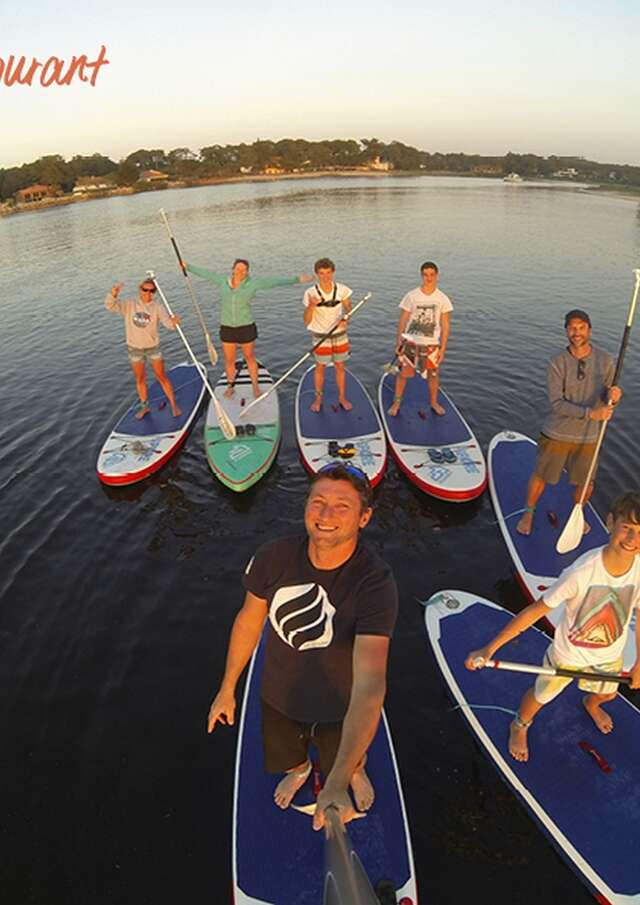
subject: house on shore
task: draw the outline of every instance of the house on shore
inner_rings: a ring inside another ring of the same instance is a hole
[[[17,191],[14,196],[16,205],[25,204],[40,201],[45,198],[50,197],[55,197],[58,193],[54,186],[39,184],[35,184]]]
[[[76,196],[95,193],[113,188],[113,185],[107,182],[103,177],[87,176],[83,176],[78,178],[71,193]]]
[[[168,174],[154,169],[149,169],[141,172],[138,178],[140,182],[151,183],[162,181],[168,179]]]

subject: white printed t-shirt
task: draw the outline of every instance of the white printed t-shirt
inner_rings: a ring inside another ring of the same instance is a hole
[[[318,334],[324,334],[331,330],[340,316],[343,312],[342,302],[350,298],[353,291],[345,285],[335,282],[331,292],[327,293],[323,292],[317,284],[305,291],[303,302],[305,308],[309,306],[311,297],[315,296],[321,299],[320,304],[316,306],[313,317],[307,326],[308,330]]]
[[[555,631],[552,649],[553,660],[563,665],[590,666],[611,662],[622,656],[630,623],[635,610],[640,609],[640,557],[636,556],[630,569],[622,576],[614,577],[607,572],[603,563],[601,547],[584,554],[565,570],[554,584],[542,594],[542,601],[552,609],[565,602],[565,612]]]
[[[404,339],[419,345],[427,346],[440,344],[442,314],[447,313],[453,310],[452,304],[447,295],[437,288],[430,294],[425,294],[419,286],[405,295],[399,306],[402,310],[410,312],[410,316],[402,336]]]

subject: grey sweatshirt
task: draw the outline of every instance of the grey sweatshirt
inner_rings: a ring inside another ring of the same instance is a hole
[[[550,361],[547,378],[548,384],[548,394],[551,410],[542,426],[542,433],[550,438],[569,442],[590,443],[596,441],[600,423],[589,418],[590,410],[597,405],[607,401],[607,390],[612,382],[614,371],[614,364],[610,354],[592,347],[591,353],[585,358],[577,359],[566,349]],[[579,374],[583,375],[579,380]]]

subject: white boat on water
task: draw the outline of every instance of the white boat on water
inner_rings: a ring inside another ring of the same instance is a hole
[[[518,173],[513,172],[503,177],[503,181],[510,184],[520,183],[524,182],[522,178]]]

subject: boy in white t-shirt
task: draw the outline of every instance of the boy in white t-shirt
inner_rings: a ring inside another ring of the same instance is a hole
[[[429,381],[430,407],[438,415],[445,415],[445,410],[438,401],[439,377],[439,368],[444,360],[449,335],[450,315],[453,307],[450,300],[438,287],[438,268],[435,263],[428,261],[421,265],[422,285],[406,294],[399,306],[402,312],[398,323],[395,354],[402,366],[396,380],[394,400],[388,411],[389,416],[396,416],[400,409],[407,379],[415,376],[416,371]]]
[[[521,633],[560,604],[565,603],[565,610],[544,658],[545,666],[591,672],[600,676],[619,673],[623,667],[623,652],[632,619],[640,604],[640,492],[627,492],[613,501],[607,520],[610,537],[608,545],[587,552],[577,559],[537,601],[524,609],[490,642],[482,648],[471,652],[464,662],[468,669],[480,668],[503,645]],[[572,678],[541,676],[525,694],[510,728],[509,751],[516,760],[528,761],[527,732],[539,710],[561,692]],[[600,732],[609,733],[613,728],[613,721],[601,705],[615,697],[618,683],[595,680],[580,680],[579,687],[589,693],[582,702]],[[631,688],[640,688],[640,637],[636,621],[636,660],[631,672]]]
[[[314,344],[333,328],[341,314],[350,312],[352,291],[346,286],[334,281],[335,265],[329,258],[320,258],[313,267],[319,281],[314,286],[307,289],[303,297],[305,326],[313,333]],[[340,323],[336,331],[315,349],[314,356],[316,365],[314,377],[315,387],[315,398],[310,408],[314,413],[321,410],[326,365],[333,361],[338,392],[338,402],[345,411],[352,410],[352,405],[346,397],[346,383],[345,362],[349,356],[349,343],[346,331],[347,322]]]

